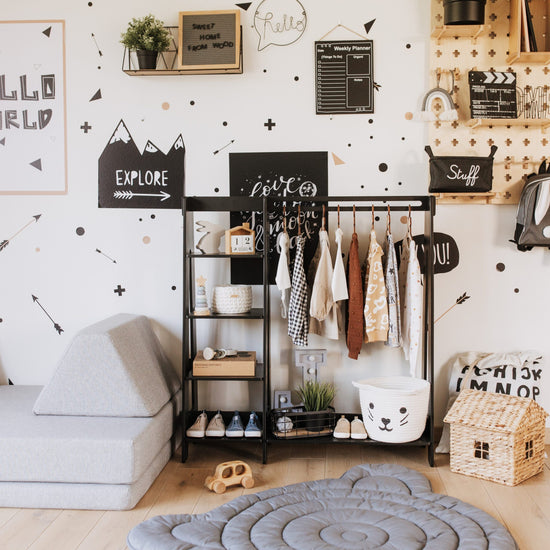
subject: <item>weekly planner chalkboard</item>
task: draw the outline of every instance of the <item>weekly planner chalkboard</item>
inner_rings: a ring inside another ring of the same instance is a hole
[[[315,43],[316,67],[316,114],[374,113],[373,90],[373,40],[361,40],[359,41],[320,41]]]

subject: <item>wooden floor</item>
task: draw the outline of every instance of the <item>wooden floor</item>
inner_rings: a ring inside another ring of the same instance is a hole
[[[448,455],[436,455],[436,468],[428,467],[426,449],[375,447],[362,448],[358,445],[336,445],[276,444],[269,447],[269,462],[266,466],[258,463],[259,451],[256,445],[233,447],[193,444],[189,459],[184,465],[176,455],[164,469],[150,489],[133,510],[119,512],[0,508],[0,549],[5,550],[91,550],[126,549],[126,535],[132,527],[146,519],[159,514],[206,512],[242,494],[302,481],[338,477],[354,465],[364,463],[396,463],[418,470],[429,478],[434,492],[455,496],[489,513],[507,527],[515,538],[521,550],[547,550],[550,546],[550,462],[547,458],[543,473],[513,488],[453,473],[449,471]],[[221,461],[243,459],[251,465],[256,483],[255,488],[248,490],[239,487],[229,488],[225,494],[218,495],[207,490],[203,485],[206,476],[212,474],[215,466]]]

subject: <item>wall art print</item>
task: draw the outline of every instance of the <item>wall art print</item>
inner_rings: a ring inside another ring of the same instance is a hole
[[[0,21],[0,163],[2,167],[2,176],[0,180],[0,194],[65,194],[67,189],[65,73],[65,22],[61,20],[45,20],[41,21]]]
[[[276,204],[278,210],[270,216],[270,235],[266,237],[263,231],[261,212],[232,212],[230,218],[231,228],[247,222],[256,233],[256,251],[261,252],[268,246],[270,284],[274,284],[278,255],[276,248],[277,235],[283,230],[283,216],[282,209],[284,200],[287,209],[286,224],[290,238],[291,258],[298,233],[298,217],[297,204],[300,199],[310,201],[314,196],[328,196],[328,152],[279,152],[229,153],[230,196],[264,197],[268,196],[279,197],[283,200]],[[307,267],[314,254],[318,239],[318,231],[321,225],[321,212],[308,210],[307,206],[319,204],[309,201],[301,211],[300,222],[302,233],[306,235],[304,262]],[[260,260],[249,258],[231,259],[231,282],[239,284],[261,284],[262,265]]]
[[[148,208],[181,209],[184,186],[184,171],[185,147],[181,133],[176,139],[169,152],[165,154],[149,141],[141,154],[123,121],[121,119],[99,159],[98,178],[98,204],[100,208]]]

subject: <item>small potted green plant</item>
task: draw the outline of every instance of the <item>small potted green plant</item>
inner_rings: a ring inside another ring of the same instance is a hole
[[[328,419],[332,412],[329,408],[333,401],[336,393],[335,386],[331,383],[310,380],[298,388],[297,393],[303,404],[305,411],[309,413],[317,412],[320,414],[307,414],[305,426],[308,431],[321,431],[328,426]]]
[[[151,14],[139,18],[133,18],[125,32],[121,34],[121,41],[128,49],[136,52],[140,69],[155,69],[157,61],[158,53],[165,51],[169,48],[170,42],[170,33],[164,26],[163,22],[157,19]]]

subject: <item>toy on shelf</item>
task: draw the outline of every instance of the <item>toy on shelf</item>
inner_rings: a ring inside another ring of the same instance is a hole
[[[255,254],[255,231],[251,229],[249,223],[244,223],[240,226],[238,226],[225,231],[225,252],[228,254]]]
[[[197,284],[196,293],[195,307],[194,312],[195,315],[210,315],[210,310],[208,306],[206,295],[206,279],[201,274],[196,280]]]
[[[241,484],[246,489],[253,488],[255,483],[250,466],[246,463],[238,460],[218,464],[216,468],[213,476],[208,476],[205,480],[205,486],[216,493],[221,494],[225,492],[227,487]]]
[[[221,226],[215,223],[208,221],[197,221],[196,224],[198,226],[197,231],[205,234],[200,239],[196,245],[196,247],[202,254],[215,254],[219,253],[220,243],[221,239],[225,232],[225,229]]]

